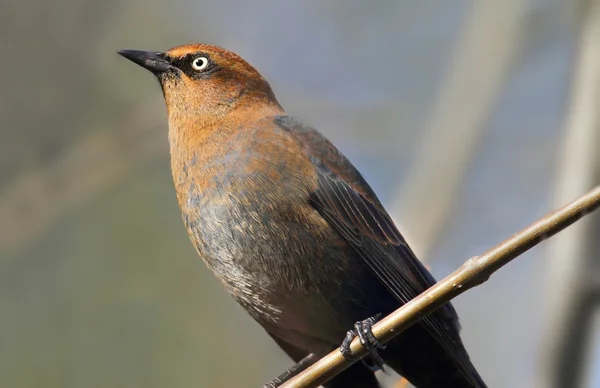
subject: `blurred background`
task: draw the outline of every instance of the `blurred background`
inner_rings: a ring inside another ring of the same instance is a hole
[[[115,54],[118,49],[164,50],[175,45],[196,42],[218,44],[239,53],[264,73],[287,111],[315,125],[346,153],[373,186],[411,244],[439,279],[552,209],[584,193],[600,181],[600,1],[526,0],[437,0],[364,2],[356,0],[303,1],[181,0],[62,0],[55,2],[30,0],[0,4],[0,45],[2,49],[0,107],[0,385],[8,387],[258,387],[292,364],[269,337],[237,306],[196,256],[180,219],[170,175],[166,114],[158,84],[149,74]],[[502,269],[486,283],[454,300],[463,326],[463,337],[473,361],[490,387],[600,387],[600,314],[594,305],[600,295],[600,218],[593,215]],[[394,378],[383,376],[392,387]]]

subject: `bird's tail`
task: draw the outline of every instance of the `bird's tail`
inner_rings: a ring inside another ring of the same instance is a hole
[[[466,352],[463,347],[463,356],[460,363],[462,367],[458,365],[456,360],[430,335],[423,335],[427,332],[420,324],[413,326],[387,344],[387,348],[381,352],[386,364],[408,380],[417,388],[486,388],[487,386],[471,363]]]
[[[376,378],[374,373],[366,368],[365,366],[358,362],[335,377],[328,382],[324,384],[324,388],[350,388],[354,387],[359,388],[379,388],[381,387]]]

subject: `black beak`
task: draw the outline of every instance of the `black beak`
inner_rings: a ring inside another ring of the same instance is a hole
[[[143,67],[156,75],[174,69],[170,62],[167,59],[164,53],[133,50],[121,50],[117,52],[122,56]]]

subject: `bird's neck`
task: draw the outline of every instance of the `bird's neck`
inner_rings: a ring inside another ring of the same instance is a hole
[[[230,109],[218,114],[205,115],[199,114],[186,117],[169,113],[169,140],[171,159],[171,167],[175,185],[180,193],[179,187],[188,185],[193,170],[195,179],[205,175],[224,173],[223,171],[212,171],[213,160],[218,160],[228,153],[233,148],[242,144],[244,137],[252,136],[253,123],[268,117],[284,114],[283,108],[275,101],[270,103],[239,104]]]
[[[169,140],[171,154],[183,155],[183,153],[190,152],[196,153],[209,144],[216,142],[225,143],[228,137],[234,132],[243,131],[243,127],[249,123],[255,122],[266,117],[284,114],[284,110],[276,100],[252,100],[220,107],[206,112],[203,108],[169,111]]]

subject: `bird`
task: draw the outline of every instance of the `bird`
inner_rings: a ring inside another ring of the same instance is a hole
[[[367,181],[342,152],[310,124],[285,112],[268,82],[253,66],[233,52],[208,44],[189,44],[161,51],[120,50],[119,54],[153,73],[162,88],[168,116],[168,136],[172,174],[183,222],[198,254],[234,298],[296,364],[281,376],[290,376],[336,348],[347,351],[347,339],[358,335],[364,344],[371,347],[372,362],[356,363],[326,383],[324,387],[380,387],[374,371],[383,363],[419,388],[440,387],[486,387],[461,341],[458,315],[449,302],[381,347],[370,334],[370,327],[379,317],[387,315],[434,284],[436,280],[415,255]]]

